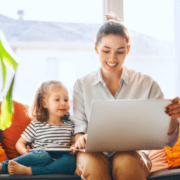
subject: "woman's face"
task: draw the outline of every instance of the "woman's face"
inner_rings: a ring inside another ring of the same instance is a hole
[[[123,36],[113,34],[109,34],[103,36],[98,46],[95,42],[95,48],[96,52],[99,56],[100,62],[101,62],[102,70],[103,73],[109,73],[113,72],[113,73],[117,72],[118,73],[122,71],[122,66],[125,60],[127,54],[129,53],[130,47]]]

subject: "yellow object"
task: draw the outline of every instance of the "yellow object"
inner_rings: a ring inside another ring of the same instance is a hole
[[[8,100],[6,99],[4,99],[1,107],[0,123],[1,130],[5,130],[5,129],[10,127],[12,123],[11,118],[12,120],[12,113],[8,111]]]
[[[177,142],[173,148],[167,147],[164,148],[165,151],[167,155],[167,159],[169,166],[169,168],[179,167],[180,165],[180,136],[179,134],[179,138]]]

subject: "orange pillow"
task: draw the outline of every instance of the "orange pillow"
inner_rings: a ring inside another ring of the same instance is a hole
[[[6,160],[8,160],[8,159],[5,153],[4,148],[3,150],[1,145],[0,147],[0,162],[2,162]]]
[[[177,142],[173,148],[167,147],[164,148],[166,152],[167,156],[167,160],[169,165],[169,168],[172,168],[180,166],[180,135],[179,133],[179,138]]]
[[[2,146],[5,151],[8,158],[11,159],[16,157],[19,156],[19,155],[15,147],[15,145],[17,141],[20,137],[20,136],[24,130],[29,124],[31,122],[31,118],[29,117],[28,116],[28,106],[22,104],[15,101],[13,102],[14,106],[14,113],[12,119],[12,125],[8,128],[3,131],[2,140]]]

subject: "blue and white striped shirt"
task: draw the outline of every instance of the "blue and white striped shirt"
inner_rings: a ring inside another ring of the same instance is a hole
[[[72,121],[66,120],[62,120],[63,122],[63,124],[59,126],[55,126],[45,123],[47,122],[42,123],[36,120],[33,120],[30,124],[25,130],[22,134],[21,137],[22,137],[28,142],[32,142],[32,148],[35,149],[42,149],[61,148],[68,148],[71,146],[72,138],[72,137],[74,133],[74,124]]]

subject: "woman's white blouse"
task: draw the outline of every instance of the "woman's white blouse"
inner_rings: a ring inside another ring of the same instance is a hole
[[[101,72],[101,68],[96,71],[89,74],[82,78],[77,80],[74,86],[73,97],[73,115],[71,118],[72,121],[74,121],[75,127],[74,133],[87,133],[88,123],[90,115],[91,102],[94,100],[105,100],[128,99],[163,99],[164,96],[159,86],[156,81],[154,81],[151,77],[147,75],[143,75],[143,74],[134,70],[129,69],[124,66],[123,71],[120,82],[120,88],[113,97],[113,95],[110,92],[106,85],[106,84],[103,80]],[[168,136],[166,144],[170,146],[174,145],[178,138],[178,128],[172,135]]]

